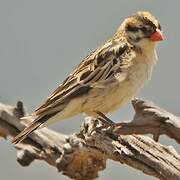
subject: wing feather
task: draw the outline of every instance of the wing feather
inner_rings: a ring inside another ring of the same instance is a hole
[[[128,42],[123,39],[111,39],[105,43],[102,47],[93,52],[82,61],[79,65],[69,76],[52,94],[40,107],[35,110],[35,115],[40,115],[45,112],[47,114],[51,109],[56,107],[63,101],[73,97],[72,94],[78,94],[79,90],[82,94],[87,92],[95,84],[101,83],[101,81],[107,81],[115,77],[115,73],[121,73],[125,69],[126,69],[130,66],[132,61],[135,56],[135,52],[132,47],[128,43]]]

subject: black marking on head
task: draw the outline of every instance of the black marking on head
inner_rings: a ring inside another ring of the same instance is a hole
[[[152,27],[154,29],[159,28],[151,21],[153,20],[151,20],[145,16],[142,16],[138,14],[134,16],[136,17],[134,18],[137,18],[141,23],[142,21],[142,24]]]
[[[140,29],[139,28],[134,26],[128,25],[126,29],[127,31],[136,32]]]
[[[127,20],[126,28],[126,32],[129,39],[132,43],[136,43],[143,39],[148,38],[150,38],[152,34],[156,31],[157,27],[160,31],[161,29],[161,27],[159,23],[157,25],[157,21],[150,13],[146,12],[140,12],[135,15],[130,17],[128,21]]]
[[[145,34],[149,34],[155,32],[155,30],[159,27],[156,27],[156,26],[152,21],[147,18],[142,17],[137,15],[138,16],[135,16],[138,20],[139,23],[137,25],[132,23],[128,24],[127,25],[126,29],[127,31],[137,33],[135,32],[141,31]]]

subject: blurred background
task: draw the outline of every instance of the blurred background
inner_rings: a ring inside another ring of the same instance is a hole
[[[13,105],[19,100],[23,101],[26,108],[29,113],[39,106],[64,79],[79,62],[94,49],[100,45],[114,33],[122,21],[128,16],[140,10],[147,10],[151,12],[160,20],[166,39],[165,41],[160,43],[158,47],[158,51],[159,61],[154,71],[152,79],[145,87],[138,96],[152,101],[173,113],[179,114],[180,98],[180,88],[179,81],[180,73],[179,68],[180,64],[179,51],[179,45],[180,37],[179,33],[180,21],[179,0],[166,1],[162,0],[157,1],[153,0],[110,0],[112,1],[96,0],[87,1],[81,0],[72,1],[46,0],[0,0],[0,102]],[[0,171],[1,179],[7,180],[10,179],[17,180],[22,179],[26,180],[39,179],[48,180],[53,177],[53,180],[69,179],[57,172],[55,168],[51,167],[44,162],[36,161],[26,168],[21,167],[16,161],[16,150],[12,147],[11,142],[0,139]],[[145,175],[141,172],[124,165],[110,161],[108,161],[106,170],[101,172],[99,179],[103,180],[114,179],[119,179],[150,180],[155,179]],[[83,119],[82,115],[67,121],[63,121],[50,127],[62,133],[72,133],[79,130],[79,127]],[[131,119],[133,115],[132,107],[129,103],[128,105],[112,115],[111,118],[115,121],[123,120],[126,121]],[[165,137],[161,137],[160,142],[168,145],[172,145],[180,152],[179,146],[172,140]]]

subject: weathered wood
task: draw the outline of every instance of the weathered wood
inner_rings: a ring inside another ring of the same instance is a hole
[[[154,138],[154,140],[158,141],[160,135],[164,134],[174,139],[179,143],[180,143],[180,118],[155,105],[155,104],[149,101],[139,100],[141,99],[136,99],[132,101],[133,108],[134,106],[135,113],[134,117],[132,121],[128,123],[118,123],[115,130],[116,133],[125,134],[153,134]]]
[[[165,146],[158,143],[148,137],[140,135],[124,135],[127,134],[139,134],[152,133],[157,141],[159,134],[165,134],[179,142],[179,138],[180,122],[179,118],[175,116],[147,101],[139,100],[133,100],[133,106],[136,113],[132,122],[128,123],[120,123],[114,128],[103,128],[100,130],[94,127],[101,126],[101,122],[87,118],[82,125],[80,132],[69,136],[61,134],[46,128],[36,131],[24,141],[14,146],[17,150],[17,159],[20,164],[24,166],[27,166],[36,159],[43,160],[55,167],[64,174],[74,179],[93,179],[98,177],[98,172],[105,169],[107,159],[111,159],[128,165],[142,171],[147,174],[163,180],[176,180],[180,179],[180,155],[170,146]],[[13,137],[26,126],[29,122],[20,120],[20,117],[24,116],[24,111],[22,103],[19,102],[17,107],[0,104],[0,136],[5,137],[9,136]]]

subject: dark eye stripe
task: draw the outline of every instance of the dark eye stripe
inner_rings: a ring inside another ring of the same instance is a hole
[[[132,32],[136,32],[140,29],[139,28],[134,26],[135,27],[131,26],[129,26],[128,25],[127,30]]]
[[[144,32],[145,32],[149,29],[145,26],[140,26],[139,29]]]
[[[144,32],[148,31],[148,28],[146,26],[140,25],[138,26],[133,26],[135,27],[131,26],[128,26],[127,30],[133,32],[138,32],[136,31],[140,30]]]

